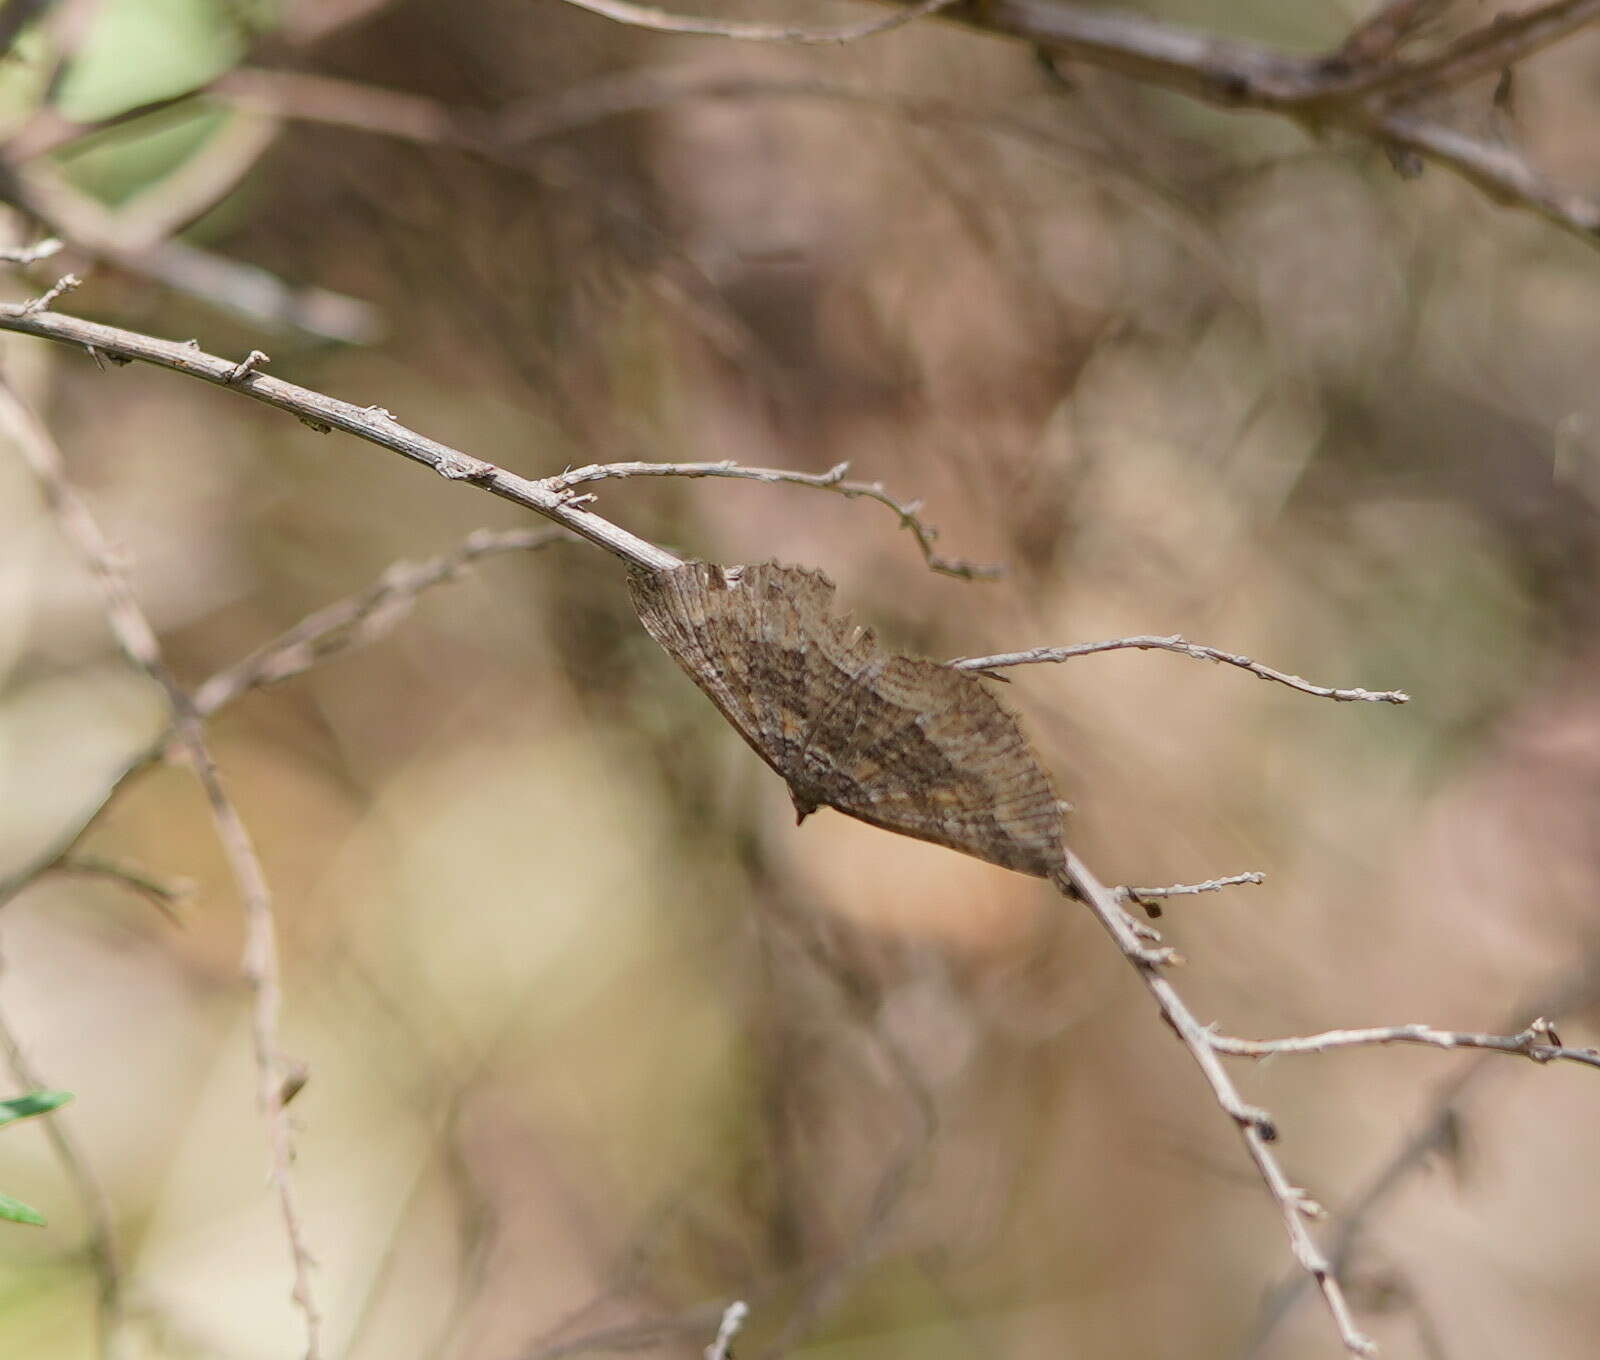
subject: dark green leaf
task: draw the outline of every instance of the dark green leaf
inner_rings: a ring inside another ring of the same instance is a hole
[[[57,1108],[73,1098],[71,1092],[41,1090],[8,1100],[0,1101],[0,1126],[28,1117],[46,1113]]]

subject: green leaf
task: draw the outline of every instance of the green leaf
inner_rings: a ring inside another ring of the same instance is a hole
[[[7,1195],[0,1194],[0,1219],[31,1225],[44,1226],[46,1222],[43,1216],[29,1206]]]
[[[56,102],[63,115],[76,121],[98,121],[143,103],[183,93],[210,80],[236,64],[245,55],[247,36],[222,0],[107,0],[61,83]]]
[[[25,1118],[49,1112],[70,1101],[73,1097],[71,1092],[41,1090],[8,1100],[0,1101],[0,1126]]]

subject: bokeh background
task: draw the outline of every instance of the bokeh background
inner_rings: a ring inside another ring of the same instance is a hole
[[[773,47],[643,33],[546,0],[245,5],[217,0],[110,0],[79,35],[29,28],[3,73],[10,125],[40,130],[40,107],[91,125],[248,65],[332,76],[458,112],[417,139],[295,116],[273,122],[240,91],[180,99],[41,155],[62,192],[123,212],[157,201],[206,149],[236,169],[164,256],[130,245],[62,306],[223,353],[268,350],[274,374],[392,412],[409,425],[531,477],[589,461],[718,459],[857,475],[923,501],[947,554],[1007,565],[996,583],[936,577],[884,508],[797,488],[700,481],[603,484],[598,509],[683,555],[815,565],[893,643],[934,657],[1174,631],[1331,684],[1409,690],[1410,706],[1332,705],[1166,654],[1125,653],[1017,672],[1007,692],[1072,803],[1071,840],[1108,881],[1156,884],[1262,869],[1266,885],[1174,903],[1162,924],[1189,961],[1178,980],[1202,1018],[1255,1037],[1409,1020],[1504,1033],[1546,1013],[1569,1044],[1593,1042],[1600,1005],[1600,612],[1596,587],[1600,254],[1434,170],[1406,179],[1372,146],[1208,110],[934,20],[844,47]],[[1193,1068],[1094,923],[1033,881],[822,813],[796,830],[785,791],[635,623],[617,562],[583,545],[494,559],[429,593],[386,638],[221,712],[210,734],[273,878],[287,979],[283,1047],[307,1065],[295,1163],[333,1357],[503,1360],[626,1349],[698,1357],[730,1298],[753,1305],[740,1357],[1307,1357],[1339,1353],[1318,1302],[1273,1291],[1293,1273],[1276,1215]],[[99,1340],[83,1204],[35,1122],[0,1130],[0,1187],[47,1212],[49,1227],[0,1229],[0,1355],[270,1358],[301,1347],[254,1098],[238,905],[189,773],[148,773],[98,824],[87,849],[195,885],[175,924],[114,881],[50,874],[0,912],[0,1016],[51,1086],[115,1210],[126,1304],[115,1351]],[[1418,1049],[1284,1059],[1236,1075],[1280,1120],[1289,1172],[1329,1209],[1361,1321],[1394,1357],[1590,1356],[1600,1315],[1595,1073]],[[6,369],[39,403],[188,684],[385,570],[527,517],[481,493],[209,387],[8,336]],[[114,652],[95,594],[14,454],[0,459],[0,870],[27,863],[163,725],[160,696]],[[1460,116],[1517,138],[1553,176],[1595,185],[1600,42],[1590,33],[1527,63],[1510,110],[1469,89]],[[1360,6],[1162,0],[1147,11],[1308,51],[1337,44]],[[165,281],[185,248],[265,270],[266,299]],[[528,134],[513,154],[470,155],[449,130],[515,106]],[[789,3],[701,11],[831,25],[871,10]],[[1443,27],[1487,22],[1492,6],[1460,3]],[[52,52],[77,52],[47,91]]]

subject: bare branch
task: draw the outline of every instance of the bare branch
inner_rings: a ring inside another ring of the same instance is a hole
[[[625,25],[667,33],[716,37],[744,41],[809,45],[833,45],[847,43],[893,30],[954,4],[956,0],[918,0],[902,11],[886,17],[831,29],[810,29],[731,20],[716,20],[680,15],[623,0],[565,0],[569,4]]]
[[[831,491],[850,499],[866,498],[887,506],[899,516],[901,526],[912,533],[930,570],[963,579],[988,579],[1004,574],[1003,566],[971,563],[960,559],[943,558],[933,550],[938,530],[920,518],[921,501],[902,502],[891,496],[880,482],[869,483],[844,481],[850,463],[842,462],[822,474],[743,466],[727,459],[719,462],[687,463],[660,463],[630,462],[589,465],[544,480],[541,484],[562,491],[599,480],[630,477],[729,478],[791,484]]]
[[[1114,891],[1118,901],[1132,901],[1138,903],[1151,919],[1159,919],[1163,913],[1157,899],[1219,891],[1232,886],[1259,885],[1265,881],[1265,875],[1257,871],[1249,871],[1193,884],[1177,884],[1158,888],[1119,886]]]
[[[272,685],[299,675],[332,656],[365,645],[387,634],[407,616],[424,590],[454,579],[466,566],[483,557],[512,552],[533,551],[570,539],[560,530],[527,528],[506,531],[477,530],[454,550],[420,562],[395,562],[368,588],[314,612],[260,648],[210,677],[194,693],[195,708],[207,717],[249,690]]]
[[[151,202],[147,219],[129,223],[74,185],[53,166],[35,162],[19,169],[15,189],[23,206],[69,240],[76,249],[127,272],[142,276],[259,325],[292,329],[344,343],[371,343],[383,330],[375,309],[365,302],[324,288],[292,286],[259,266],[231,260],[177,239],[160,239],[151,234],[158,211],[178,211],[176,199],[164,207]],[[199,185],[180,185],[187,207],[193,209]]]
[[[1230,109],[1255,109],[1288,117],[1314,130],[1336,127],[1409,150],[1452,169],[1501,202],[1537,212],[1552,223],[1596,243],[1600,201],[1551,189],[1518,150],[1480,145],[1460,131],[1401,107],[1429,94],[1508,67],[1600,17],[1600,0],[1558,0],[1482,26],[1430,57],[1413,62],[1363,63],[1342,50],[1306,56],[1247,41],[1224,38],[1122,9],[1098,9],[1050,0],[988,0],[982,5],[959,5],[943,17],[984,31],[1014,37],[1053,54]]]
[[[252,1023],[259,1101],[267,1127],[271,1172],[290,1250],[294,1299],[305,1320],[308,1360],[320,1360],[320,1315],[309,1280],[313,1263],[297,1210],[290,1170],[293,1158],[289,1126],[282,1102],[277,1029],[280,991],[272,902],[265,875],[247,828],[226,793],[204,738],[200,716],[165,664],[154,630],[135,598],[111,546],[65,474],[62,457],[44,426],[8,385],[0,381],[0,426],[8,431],[28,461],[63,532],[91,568],[102,593],[111,630],[125,654],[163,690],[171,709],[177,741],[185,748],[207,798],[217,834],[240,894],[246,921],[244,972],[253,992]]]
[[[1559,189],[1530,165],[1518,151],[1508,145],[1481,140],[1452,127],[1411,113],[1397,111],[1386,116],[1383,131],[1387,142],[1448,167],[1499,203],[1528,209],[1556,225],[1594,240],[1600,239],[1600,198]]]
[[[1397,1191],[1411,1175],[1440,1155],[1448,1156],[1460,1149],[1464,1102],[1469,1089],[1490,1072],[1507,1070],[1506,1065],[1495,1062],[1492,1051],[1481,1050],[1434,1090],[1420,1119],[1361,1191],[1354,1194],[1344,1208],[1331,1216],[1328,1253],[1338,1273],[1345,1269],[1369,1220]],[[1600,991],[1600,956],[1591,950],[1579,967],[1531,1000],[1514,1008],[1507,1029],[1531,1011],[1552,1015],[1568,1015],[1591,1005]],[[1255,1330],[1246,1352],[1246,1360],[1255,1360],[1265,1354],[1272,1337],[1304,1290],[1304,1276],[1288,1275],[1272,1288],[1263,1301]]]
[[[192,702],[200,717],[209,717],[250,690],[282,682],[333,656],[379,638],[401,621],[420,591],[452,579],[463,565],[483,556],[512,551],[536,549],[567,538],[559,530],[521,529],[501,532],[478,530],[453,551],[417,564],[396,563],[371,587],[310,615],[246,657],[212,675],[195,692]],[[92,806],[29,863],[0,881],[0,908],[44,874],[54,871],[92,872],[76,850],[104,812],[139,775],[159,763],[173,736],[170,729],[125,762]]]
[[[1249,871],[1192,884],[1176,884],[1160,888],[1120,886],[1115,891],[1120,898],[1142,901],[1146,899],[1198,894],[1218,891],[1232,886],[1249,885],[1259,885],[1265,881],[1265,875],[1257,871]]]
[[[1269,1145],[1278,1137],[1271,1115],[1245,1103],[1221,1062],[1210,1030],[1200,1024],[1163,972],[1163,964],[1173,961],[1170,951],[1147,950],[1112,890],[1101,883],[1069,848],[1057,885],[1064,893],[1083,902],[1108,933],[1144,983],[1166,1021],[1190,1053],[1221,1109],[1233,1120],[1249,1154],[1279,1211],[1296,1262],[1320,1289],[1345,1349],[1353,1355],[1375,1355],[1375,1345],[1358,1330],[1339,1280],[1304,1224],[1305,1217],[1317,1211],[1303,1190],[1291,1184]]]
[[[1409,101],[1462,85],[1476,78],[1499,73],[1600,18],[1600,0],[1554,0],[1519,12],[1496,14],[1490,22],[1461,36],[1438,52],[1422,59],[1376,67],[1370,75],[1356,80],[1346,93],[1384,93],[1395,99]]]
[[[90,349],[114,357],[145,362],[223,387],[292,414],[319,431],[340,429],[430,468],[448,480],[468,483],[539,513],[625,561],[656,571],[681,565],[679,558],[571,502],[571,498],[408,429],[380,407],[360,407],[255,371],[236,382],[231,380],[238,364],[189,344],[177,343],[52,312],[28,313],[17,307],[0,307],[0,330],[12,330]]]
[[[1445,1049],[1471,1048],[1524,1056],[1536,1062],[1569,1061],[1600,1069],[1600,1049],[1564,1047],[1557,1042],[1548,1021],[1536,1020],[1515,1036],[1442,1030],[1419,1024],[1328,1031],[1318,1034],[1263,1041],[1241,1039],[1213,1033],[1209,1041],[1214,1049],[1225,1056],[1264,1059],[1283,1054],[1321,1053],[1346,1048],[1396,1044],[1413,1044]]]
[[[42,876],[62,867],[96,823],[121,793],[142,773],[159,763],[168,739],[164,734],[160,739],[127,761],[93,804],[88,808],[48,846],[29,862],[0,881],[0,908],[6,906],[21,892]]]
[[[1127,649],[1163,650],[1244,669],[1262,679],[1282,684],[1303,693],[1340,702],[1360,701],[1399,704],[1409,702],[1410,696],[1402,691],[1371,691],[1359,688],[1337,689],[1313,684],[1298,676],[1275,670],[1245,656],[1190,642],[1179,635],[1162,636],[1142,635],[1056,648],[1041,647],[1029,650],[981,657],[957,659],[947,663],[959,669],[983,672],[1019,665],[1063,662],[1080,656]]]

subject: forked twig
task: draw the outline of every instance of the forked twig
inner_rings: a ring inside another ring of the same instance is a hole
[[[64,534],[91,568],[104,599],[107,620],[120,647],[164,692],[171,710],[176,738],[186,751],[206,796],[217,834],[239,891],[246,920],[244,971],[253,993],[252,1018],[258,1097],[267,1127],[271,1172],[290,1250],[294,1300],[304,1318],[308,1360],[319,1360],[321,1317],[311,1285],[312,1260],[298,1212],[291,1174],[293,1156],[289,1126],[282,1104],[277,1025],[281,1000],[272,900],[263,869],[246,826],[224,789],[204,738],[200,716],[167,667],[153,629],[131,589],[113,549],[66,475],[61,455],[44,426],[7,383],[0,381],[0,426],[11,435],[31,467]]]
[[[888,507],[899,517],[901,526],[912,533],[929,568],[938,573],[966,579],[990,579],[1004,574],[1002,565],[980,564],[940,556],[933,549],[939,531],[920,517],[921,501],[902,502],[888,493],[881,482],[866,483],[844,480],[851,464],[843,461],[821,474],[745,466],[729,460],[715,462],[681,463],[626,462],[587,465],[544,480],[542,484],[560,492],[601,480],[636,477],[727,478],[750,480],[772,484],[785,483],[834,492],[849,499],[866,498]]]
[[[476,531],[454,550],[419,563],[396,563],[370,588],[316,611],[243,659],[216,672],[198,687],[191,699],[198,714],[205,719],[251,690],[282,682],[339,653],[373,641],[401,621],[420,592],[453,579],[464,564],[494,553],[536,549],[567,538],[559,530],[520,529],[508,531]],[[105,811],[138,775],[158,764],[173,737],[170,729],[127,760],[94,802],[45,850],[0,882],[0,908],[44,874],[80,866],[83,858],[74,852]]]
[[[1278,1135],[1271,1115],[1245,1103],[1221,1061],[1210,1030],[1199,1022],[1162,970],[1163,961],[1143,944],[1112,890],[1101,883],[1068,848],[1060,886],[1084,902],[1143,981],[1164,1018],[1195,1061],[1221,1109],[1234,1121],[1247,1151],[1279,1212],[1295,1259],[1320,1290],[1346,1351],[1356,1355],[1375,1355],[1375,1346],[1357,1327],[1341,1284],[1327,1259],[1305,1226],[1305,1219],[1321,1212],[1304,1191],[1291,1183],[1270,1147]]]
[[[211,676],[195,691],[194,702],[201,715],[208,716],[251,689],[269,686],[299,675],[332,656],[362,646],[388,633],[405,617],[424,591],[455,578],[465,567],[482,558],[510,552],[534,551],[570,538],[560,530],[540,528],[524,528],[506,531],[475,530],[456,549],[419,562],[396,561],[371,586],[314,612],[250,654]]]

